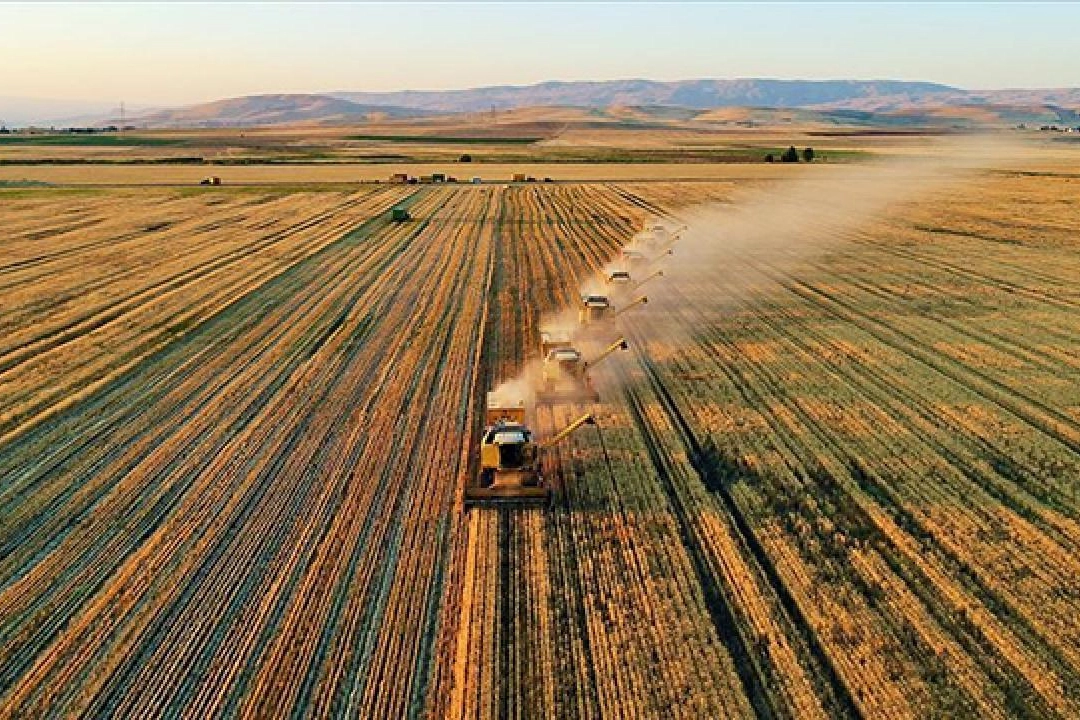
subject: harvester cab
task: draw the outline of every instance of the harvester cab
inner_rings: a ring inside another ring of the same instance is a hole
[[[601,321],[605,319],[610,315],[611,309],[611,303],[606,295],[592,294],[582,296],[582,304],[579,310],[579,322],[583,325],[587,325]]]
[[[525,422],[525,406],[522,400],[509,400],[488,392],[484,429],[481,438],[479,473],[465,489],[465,506],[506,504],[515,505],[545,503],[550,500],[551,491],[541,476],[541,451],[560,441],[582,425],[595,423],[591,415],[585,415],[545,442],[537,443]]]

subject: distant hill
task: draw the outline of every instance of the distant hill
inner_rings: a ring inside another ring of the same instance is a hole
[[[313,94],[270,94],[234,98],[174,109],[162,110],[132,119],[133,124],[150,127],[223,127],[292,124],[308,122],[320,123],[355,122],[373,118],[413,117],[427,113],[419,110],[382,105],[365,105],[330,96]]]
[[[772,107],[804,107],[882,97],[907,97],[913,100],[965,92],[957,88],[926,82],[836,80],[822,81],[759,79],[706,79],[666,82],[635,79],[597,82],[548,82],[525,86],[499,86],[447,91],[357,92],[327,93],[334,97],[368,105],[386,105],[440,112],[469,112],[520,107],[556,105],[588,107],[628,106],[672,106],[695,109],[741,106]]]
[[[540,108],[545,121],[583,122],[582,114],[592,114],[592,121],[632,123],[711,122],[803,122],[832,124],[943,125],[958,127],[1028,123],[1076,123],[1080,104],[1080,89],[1035,89],[972,91],[929,82],[835,80],[819,81],[757,79],[715,80],[668,81],[628,80],[593,82],[548,82],[526,86],[500,86],[448,91],[348,92],[321,94],[273,94],[249,96],[132,116],[131,123],[148,127],[230,127],[308,123],[327,124],[357,124],[379,120],[499,112],[526,112]]]

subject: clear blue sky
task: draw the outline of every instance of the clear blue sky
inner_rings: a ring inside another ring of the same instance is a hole
[[[492,84],[526,84],[539,81],[643,77],[661,80],[712,77],[840,78],[926,80],[972,88],[1080,86],[1080,4],[905,3],[794,3],[772,4],[700,3],[394,3],[364,4],[300,3],[166,3],[0,4],[0,96],[128,101],[132,103],[179,104],[261,92],[310,92],[338,90],[450,89]]]

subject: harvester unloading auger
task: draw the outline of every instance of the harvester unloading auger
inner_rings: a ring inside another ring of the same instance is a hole
[[[657,270],[657,271],[648,276],[634,286],[632,289],[636,290],[643,286],[643,285],[656,278],[663,277],[665,272],[662,270]]]
[[[465,488],[465,505],[523,505],[545,503],[551,499],[551,489],[545,482],[541,472],[543,451],[555,445],[586,424],[596,424],[592,414],[584,414],[549,439],[537,443],[525,421],[525,407],[522,400],[510,401],[488,392],[484,431],[481,440],[479,473]]]
[[[593,386],[589,371],[606,358],[617,350],[626,350],[628,346],[626,340],[621,337],[606,348],[589,362],[585,361],[579,351],[574,348],[568,336],[559,336],[549,333],[541,333],[541,350],[543,357],[540,388],[536,391],[536,402],[542,404],[599,402],[599,394]]]

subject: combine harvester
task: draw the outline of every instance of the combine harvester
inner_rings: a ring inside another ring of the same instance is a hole
[[[599,394],[593,386],[588,371],[616,351],[629,349],[625,339],[621,337],[606,348],[590,362],[584,361],[580,352],[574,348],[569,336],[546,332],[541,332],[541,353],[543,360],[541,386],[536,393],[536,400],[538,404],[548,405],[562,403],[599,403]]]
[[[632,272],[637,269],[643,269],[657,262],[665,256],[674,254],[673,247],[680,238],[680,234],[687,226],[683,226],[670,233],[665,226],[659,223],[655,223],[622,249],[621,258],[623,266]]]
[[[655,219],[651,224],[647,222],[642,231],[643,239],[641,243],[647,251],[654,251],[666,249],[679,239],[679,234],[687,228],[687,225],[683,225],[675,230],[669,232],[666,226]]]
[[[593,294],[583,295],[581,305],[579,309],[579,323],[583,326],[592,325],[608,319],[613,319],[627,312],[636,306],[646,304],[649,299],[645,296],[640,297],[618,310],[614,309],[607,295]]]
[[[541,473],[543,451],[555,445],[584,425],[596,425],[592,414],[583,415],[546,441],[536,442],[525,420],[526,411],[523,400],[509,400],[488,392],[485,426],[481,440],[479,473],[465,488],[465,506],[489,505],[528,505],[549,503],[552,494]]]
[[[612,288],[612,296],[617,297],[625,294],[634,292],[650,281],[664,276],[664,270],[658,270],[652,273],[639,282],[634,283],[630,272],[621,270],[615,270],[610,273],[606,281]]]

